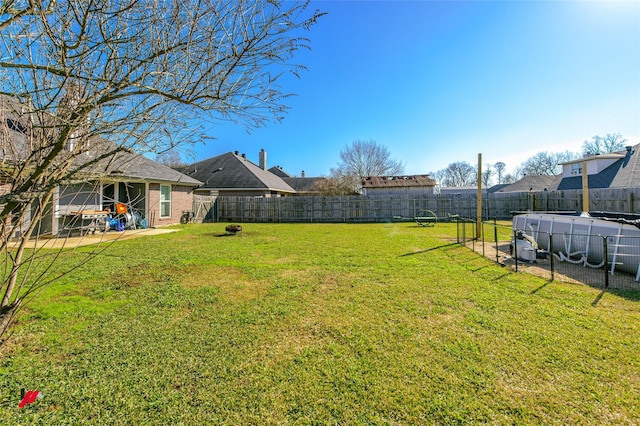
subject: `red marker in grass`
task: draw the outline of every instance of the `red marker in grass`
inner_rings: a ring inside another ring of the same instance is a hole
[[[27,391],[25,394],[25,389],[21,389],[21,397],[22,399],[19,405],[19,408],[23,408],[28,404],[30,404],[36,401],[36,399],[40,399],[44,396],[37,390],[33,390]]]

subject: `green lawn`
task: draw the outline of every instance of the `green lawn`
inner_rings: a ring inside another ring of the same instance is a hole
[[[430,229],[402,222],[398,224],[243,224],[243,234],[224,237],[224,224],[186,225],[177,233],[118,242],[100,257],[50,288],[24,311],[10,341],[0,352],[0,423],[5,424],[197,424],[560,424],[640,424],[640,295],[636,292],[607,292],[583,286],[555,283],[509,271],[453,243],[456,225],[439,224]],[[20,388],[39,389],[45,397],[24,409],[18,408]]]

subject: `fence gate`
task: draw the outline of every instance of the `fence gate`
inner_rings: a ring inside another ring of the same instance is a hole
[[[194,221],[198,223],[205,222],[213,222],[217,220],[216,207],[217,196],[194,194],[193,199],[193,203]]]

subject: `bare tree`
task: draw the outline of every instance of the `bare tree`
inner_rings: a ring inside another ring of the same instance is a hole
[[[361,179],[353,173],[345,173],[339,169],[330,169],[330,175],[325,179],[319,180],[314,183],[314,191],[315,191],[322,195],[331,196],[341,196],[356,195],[360,194],[361,184]]]
[[[555,175],[561,172],[561,168],[560,163],[570,161],[580,157],[579,153],[573,153],[568,151],[557,153],[551,153],[544,151],[546,152],[541,152],[527,159],[521,166],[520,171],[522,175]]]
[[[503,179],[504,173],[506,167],[505,163],[501,162],[498,162],[494,164],[494,166],[498,179],[498,184],[502,184],[503,183]]]
[[[491,184],[492,178],[495,173],[495,171],[492,166],[491,164],[487,164],[483,167],[481,181],[482,179],[482,184],[485,188],[489,188]]]
[[[367,141],[356,140],[350,145],[345,146],[340,152],[340,162],[337,168],[343,175],[354,175],[362,179],[368,176],[381,176],[398,175],[404,173],[404,164],[391,158],[390,154],[386,147],[380,145],[375,141],[371,139]]]
[[[182,167],[186,168],[186,164],[183,160],[181,154],[177,148],[172,148],[162,152],[155,155],[155,161],[173,168],[178,168]]]
[[[504,175],[502,182],[505,184],[510,184],[515,183],[518,179],[515,174],[513,174],[508,173]]]
[[[311,27],[322,13],[307,11],[308,3],[267,0],[211,0],[171,2],[152,0],[69,0],[33,0],[0,2],[0,149],[1,161],[0,226],[3,261],[1,291],[0,334],[5,331],[25,298],[34,295],[39,286],[54,281],[57,275],[44,279],[45,271],[54,270],[56,256],[37,256],[38,250],[26,251],[28,238],[37,234],[40,220],[59,185],[97,181],[118,154],[129,152],[160,152],[171,147],[200,140],[204,130],[196,122],[234,120],[253,128],[281,118],[287,109],[286,100],[289,95],[279,87],[282,76],[291,73],[297,76],[304,66],[294,63],[295,53],[311,45],[302,33]],[[46,259],[49,263],[33,266],[36,259]],[[9,247],[8,239],[10,235],[18,238]]]
[[[448,165],[442,172],[443,174],[442,185],[446,187],[456,187],[473,186],[475,183],[477,173],[477,169],[467,162],[455,162]]]
[[[430,176],[435,180],[436,184],[435,189],[438,194],[443,184],[443,182],[445,178],[445,169],[442,169],[435,172],[430,172],[429,175]]]
[[[612,134],[608,134],[604,137],[596,135],[592,137],[591,141],[585,140],[583,144],[583,153],[592,155],[610,153],[623,150],[627,141],[620,133],[616,133]]]

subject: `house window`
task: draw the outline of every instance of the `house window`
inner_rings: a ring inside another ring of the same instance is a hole
[[[6,121],[8,128],[17,132],[25,134],[27,133],[27,130],[25,126],[19,121],[8,118],[7,117]]]
[[[582,163],[573,163],[572,166],[571,174],[574,175],[581,175],[582,173]]]
[[[160,218],[167,218],[171,217],[171,185],[160,185]]]

